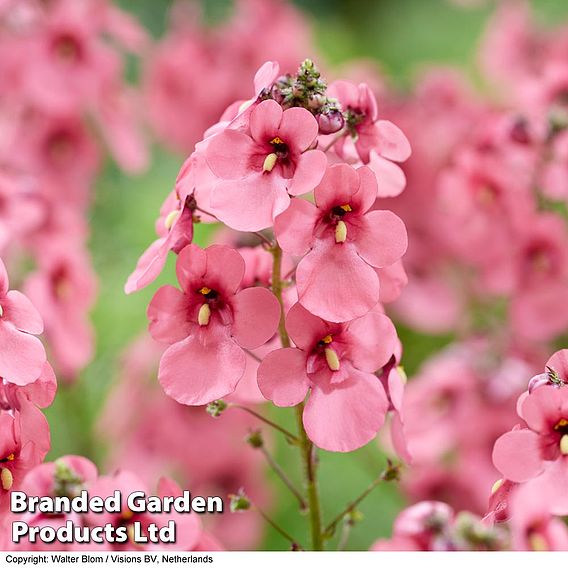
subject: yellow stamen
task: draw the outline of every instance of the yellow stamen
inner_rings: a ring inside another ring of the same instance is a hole
[[[177,220],[181,214],[180,210],[174,210],[169,213],[164,221],[165,229],[170,230],[173,225]]]
[[[276,153],[271,153],[266,156],[266,157],[263,163],[263,171],[266,172],[271,172],[277,163],[278,157]]]
[[[561,439],[560,442],[560,450],[563,455],[568,455],[568,434],[564,434]]]
[[[568,420],[563,418],[561,419],[560,419],[554,427],[555,430],[558,430],[564,427],[568,426]]]
[[[127,521],[131,520],[134,516],[134,513],[129,509],[125,509],[127,510],[122,511],[121,516],[122,520]]]
[[[335,230],[335,239],[336,243],[342,243],[346,241],[347,235],[347,225],[341,220],[340,219],[337,223]]]
[[[279,144],[284,144],[284,141],[279,137],[275,137],[269,142],[274,145]]]
[[[502,479],[498,479],[493,485],[491,489],[491,495],[495,494],[502,486],[504,482],[504,480]]]
[[[15,455],[16,454],[12,453],[10,454],[6,457],[6,461],[14,461],[15,459]]]
[[[400,365],[396,367],[403,384],[406,385],[408,378],[403,366],[401,365]]]
[[[203,295],[206,295],[210,293],[212,290],[209,288],[205,286],[198,291]]]
[[[545,538],[541,534],[535,533],[529,537],[529,545],[533,551],[542,552],[549,550],[548,544]]]
[[[352,210],[351,206],[349,204],[345,204],[340,206],[341,209],[347,212],[351,212]]]
[[[326,359],[327,364],[331,371],[339,371],[340,367],[340,362],[337,353],[333,349],[328,347],[324,351]]]
[[[238,112],[239,114],[248,108],[253,104],[254,100],[255,99],[251,99],[243,102],[239,107]]]
[[[132,543],[136,542],[135,541],[134,525],[133,524],[129,524],[127,527],[127,532],[128,540]]]
[[[5,468],[2,468],[0,474],[0,478],[1,484],[3,489],[7,491],[11,489],[13,484],[13,477],[12,473],[9,469]]]
[[[198,314],[198,322],[200,326],[207,326],[210,320],[211,314],[211,310],[208,304],[206,303],[200,307]]]
[[[333,340],[332,335],[326,335],[322,340],[323,343],[326,344],[330,344]]]

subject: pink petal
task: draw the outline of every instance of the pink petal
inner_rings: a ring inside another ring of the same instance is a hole
[[[359,214],[365,213],[367,211],[374,205],[377,197],[377,179],[375,174],[368,166],[363,166],[356,169],[360,179],[360,185],[358,190],[351,200],[351,203]]]
[[[305,351],[309,351],[313,348],[315,344],[329,333],[329,325],[318,317],[312,314],[299,303],[295,303],[289,310],[286,317],[286,328],[292,340],[296,346]]]
[[[394,197],[400,195],[405,188],[406,184],[406,177],[402,169],[396,164],[380,156],[373,150],[370,152],[370,159],[368,167],[372,169],[377,178],[378,184],[378,197]]]
[[[361,316],[368,312],[379,302],[379,281],[376,273],[357,253],[353,245],[349,243],[338,244],[319,241],[316,246],[298,265],[296,273],[299,301],[310,312],[328,321],[337,322],[348,321]]]
[[[378,153],[388,159],[400,162],[407,160],[411,154],[411,148],[407,138],[401,130],[390,121],[380,120],[375,123],[379,136],[379,140]]]
[[[555,423],[561,418],[563,403],[568,397],[568,392],[564,393],[564,389],[560,389],[552,388],[547,386],[535,390],[523,400],[521,407],[521,415],[531,430],[543,433],[549,429],[551,423]]]
[[[321,182],[315,189],[314,194],[316,204],[319,209],[328,210],[339,204],[347,204],[351,202],[352,198],[358,190],[360,185],[360,178],[355,169],[346,164],[336,164],[328,167]]]
[[[384,422],[388,406],[387,397],[381,384],[375,376],[352,369],[346,379],[337,387],[324,390],[314,385],[304,411],[303,420],[308,437],[320,448],[331,451],[347,452],[355,450],[372,440]]]
[[[2,302],[3,314],[4,319],[13,323],[17,329],[26,332],[37,335],[43,333],[43,321],[40,314],[29,299],[25,295],[20,292],[15,290],[11,290],[7,294],[5,298]]]
[[[272,61],[267,61],[258,69],[254,77],[255,96],[258,96],[263,89],[271,85],[277,79],[279,72],[279,63]]]
[[[8,276],[4,262],[0,258],[0,297],[4,297],[7,293],[9,288],[9,280]]]
[[[170,285],[166,285],[158,289],[151,301],[147,310],[147,316],[150,321],[149,326],[150,333],[155,340],[163,343],[170,344],[180,341],[189,335],[192,325],[188,319],[189,307],[189,303],[185,295],[178,289]]]
[[[233,306],[234,322],[232,328],[232,335],[240,346],[247,349],[256,349],[265,343],[276,333],[280,317],[280,305],[276,297],[266,288],[255,287],[257,288],[248,288],[240,292],[234,297]]]
[[[412,461],[412,456],[409,451],[407,441],[404,434],[404,427],[398,412],[392,413],[392,418],[390,426],[391,440],[394,448],[397,454],[405,463],[410,464]]]
[[[188,405],[203,405],[226,396],[234,391],[245,370],[245,352],[229,337],[226,327],[219,325],[210,325],[199,329],[184,340],[173,345],[166,350],[160,362],[158,378],[167,395],[180,403]]]
[[[558,374],[560,378],[566,382],[568,382],[568,349],[563,349],[558,351],[547,361],[546,366],[554,370]]]
[[[294,107],[284,111],[282,117],[278,133],[279,137],[289,146],[300,152],[304,151],[312,145],[318,134],[319,129],[317,121],[309,111],[300,107]]]
[[[215,176],[224,179],[233,180],[242,178],[251,173],[251,157],[259,152],[257,144],[248,136],[240,131],[228,129],[214,136],[209,140],[205,153],[207,164]]]
[[[359,89],[357,85],[348,81],[338,80],[330,84],[327,91],[328,96],[338,99],[345,108],[349,106],[357,109],[359,102]]]
[[[138,291],[148,285],[156,279],[165,265],[168,250],[164,245],[167,238],[161,238],[153,242],[140,257],[135,269],[128,278],[124,288],[125,293],[128,294]]]
[[[408,283],[408,278],[403,265],[402,261],[398,261],[386,267],[376,269],[380,282],[380,300],[383,304],[392,302],[399,298],[402,292],[402,290]]]
[[[303,256],[311,247],[313,240],[313,231],[318,218],[318,210],[313,204],[306,200],[302,199],[292,199],[289,207],[284,212],[277,216],[274,222],[274,229],[278,242],[284,251],[292,255]]]
[[[297,348],[286,348],[274,351],[268,354],[261,363],[258,370],[258,384],[263,395],[277,406],[284,407],[295,406],[305,399],[309,386],[309,382],[306,372],[306,361],[305,354]]]
[[[399,217],[390,211],[383,210],[379,211],[371,211],[361,218],[359,224],[356,244],[358,252],[365,261],[378,268],[390,265],[398,261],[405,254],[408,244],[408,239],[405,225]]]
[[[326,169],[327,163],[327,158],[325,154],[318,150],[310,150],[302,154],[298,161],[291,184],[288,189],[289,195],[301,195],[312,191],[321,181]]]
[[[219,219],[235,230],[244,231],[257,231],[265,229],[271,226],[275,217],[287,209],[291,200],[286,191],[284,181],[273,172],[269,175],[256,174],[237,181],[228,181],[220,182],[214,186],[211,196],[211,205],[212,211]]]
[[[234,294],[238,289],[243,279],[245,271],[245,263],[243,257],[234,249],[225,245],[211,245],[205,250],[207,263],[206,273],[204,277],[211,286],[223,291],[227,294]]]
[[[34,336],[17,330],[12,323],[0,319],[0,376],[9,382],[22,386],[32,383],[39,377],[46,359],[45,350],[40,340]]]
[[[373,310],[367,314],[349,323],[346,331],[351,347],[351,362],[360,370],[373,373],[385,365],[393,355],[397,346],[397,335],[392,321],[385,315]]]
[[[265,100],[255,107],[250,116],[250,129],[252,137],[257,143],[268,143],[272,139],[277,136],[281,121],[283,120],[283,111],[281,106],[273,100]]]
[[[540,458],[539,439],[538,435],[527,429],[522,429],[509,432],[501,436],[495,443],[493,451],[493,462],[496,467],[506,479],[516,482],[523,482],[538,475],[543,470],[543,464]]]
[[[200,285],[207,270],[207,256],[205,251],[196,245],[190,244],[179,252],[176,264],[176,275],[182,290],[189,292],[194,291],[195,287]]]

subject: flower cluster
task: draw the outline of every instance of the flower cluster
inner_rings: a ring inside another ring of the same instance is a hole
[[[393,324],[383,312],[381,287],[392,288],[392,267],[397,266],[407,247],[406,227],[394,213],[380,208],[380,197],[392,193],[391,176],[383,174],[385,168],[398,169],[394,161],[405,161],[411,152],[407,139],[393,123],[379,119],[376,100],[367,86],[340,81],[327,86],[315,65],[307,59],[294,75],[279,75],[279,65],[268,61],[256,73],[253,98],[228,108],[220,122],[210,128],[183,166],[172,195],[165,202],[159,222],[159,239],[144,253],[126,285],[127,293],[140,288],[156,278],[170,249],[177,254],[176,273],[181,290],[166,285],[158,290],[148,308],[151,335],[169,346],[160,360],[159,379],[166,393],[182,404],[203,405],[234,393],[247,367],[247,354],[264,346],[279,332],[281,348],[262,353],[257,379],[262,394],[279,406],[298,406],[310,392],[303,419],[307,435],[319,447],[334,451],[352,451],[371,440],[383,424],[390,402],[378,373],[400,349]],[[193,224],[202,215],[220,220],[231,229],[258,235],[257,253],[247,247],[247,261],[268,251],[273,255],[273,272],[249,286],[243,280],[248,267],[239,251],[225,245],[213,245],[204,250],[192,244]],[[287,275],[282,273],[282,256],[292,265]],[[313,192],[314,203],[303,197]]]
[[[28,526],[40,529],[49,527],[56,530],[71,522],[78,537],[65,544],[59,542],[51,543],[23,538],[17,544],[6,537],[6,550],[30,550],[37,551],[53,549],[74,551],[93,550],[139,551],[157,549],[175,551],[221,550],[219,543],[203,529],[200,517],[171,511],[162,513],[134,512],[126,506],[119,512],[87,513],[74,512],[57,514],[38,512],[29,512],[22,515],[8,514],[7,523],[15,519],[25,522]],[[53,462],[47,462],[37,466],[28,473],[21,485],[21,490],[30,495],[39,495],[45,497],[75,497],[85,489],[90,497],[98,496],[104,499],[113,495],[117,489],[125,497],[136,491],[151,495],[145,483],[134,473],[124,470],[108,476],[98,474],[96,466],[83,456],[64,456]],[[158,527],[166,527],[169,521],[175,521],[176,527],[176,543],[143,543],[134,540],[133,525],[139,523],[141,533],[145,534],[148,526],[152,524]],[[156,494],[161,498],[178,496],[182,494],[181,488],[169,478],[160,478]],[[90,537],[89,527],[105,527],[105,531],[98,535],[96,540]],[[127,535],[124,543],[115,537],[118,528]]]
[[[2,205],[0,215],[0,253],[19,278],[25,278],[24,288],[41,312],[53,361],[63,377],[71,379],[92,359],[94,338],[88,316],[96,294],[96,279],[87,250],[88,226],[87,213],[95,177],[99,170],[102,154],[98,139],[102,139],[115,160],[127,172],[139,172],[147,162],[146,148],[137,124],[135,97],[123,79],[124,51],[140,53],[146,43],[146,35],[130,17],[105,0],[58,0],[44,3],[31,0],[8,0],[0,5],[0,195]],[[32,259],[33,272],[27,274],[22,271],[23,260]]]
[[[40,409],[50,405],[55,395],[56,379],[52,369],[47,361],[45,349],[37,336],[43,332],[43,320],[26,295],[16,290],[10,290],[8,278],[4,264],[0,259],[0,367],[0,518],[0,533],[3,527],[4,519],[9,508],[10,492],[20,488],[27,473],[43,461],[50,447],[50,436],[48,424]]]

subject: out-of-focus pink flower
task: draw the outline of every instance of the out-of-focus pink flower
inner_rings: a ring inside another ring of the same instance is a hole
[[[263,456],[242,441],[258,423],[249,414],[236,409],[226,411],[219,420],[211,419],[203,407],[189,408],[178,403],[164,394],[155,381],[159,360],[165,348],[145,336],[130,346],[125,354],[120,376],[107,401],[105,409],[100,418],[98,432],[109,447],[108,465],[113,470],[117,468],[136,471],[138,477],[149,484],[161,475],[175,476],[183,486],[191,489],[193,495],[219,495],[224,498],[243,488],[254,503],[263,508],[269,507],[269,489],[265,481]],[[217,515],[209,517],[208,530],[228,549],[251,549],[258,545],[262,537],[264,521],[258,513],[251,511],[244,515]],[[242,379],[232,398],[242,393]],[[265,443],[270,444],[269,432],[264,432]],[[209,456],[207,460],[201,459],[205,451]]]
[[[149,329],[155,340],[171,345],[164,354],[160,363],[159,379],[167,394],[179,402],[194,405],[206,404],[233,392],[244,373],[246,361],[244,349],[254,349],[265,343],[275,334],[281,311],[277,299],[266,288],[256,287],[238,291],[246,269],[244,260],[236,251],[226,246],[214,245],[204,251],[195,245],[189,245],[179,253],[176,270],[182,291],[170,286],[159,288],[148,309]],[[192,372],[187,374],[187,365],[191,366]]]
[[[376,305],[380,298],[379,276],[375,268],[384,268],[397,262],[406,251],[407,239],[404,223],[391,211],[369,211],[377,196],[376,176],[366,167],[357,170],[345,164],[336,164],[328,169],[321,183],[314,192],[316,206],[307,201],[295,199],[289,209],[276,219],[275,230],[279,243],[285,251],[298,256],[308,253],[300,262],[295,273],[300,303],[311,312],[330,321],[346,321],[364,315]]]
[[[89,362],[93,354],[94,342],[93,330],[88,318],[88,313],[93,304],[96,292],[96,281],[86,254],[81,248],[73,246],[61,238],[50,241],[44,246],[37,271],[28,276],[25,287],[26,291],[36,304],[40,306],[45,323],[46,333],[56,366],[64,377],[71,379]]]
[[[12,383],[23,386],[33,382],[38,378],[46,361],[46,353],[41,341],[34,336],[43,333],[43,322],[41,316],[27,297],[19,291],[9,289],[9,279],[4,264],[0,259],[0,376]]]
[[[326,450],[347,452],[359,448],[371,440],[383,424],[388,407],[388,400],[380,380],[373,373],[387,363],[396,348],[396,332],[392,323],[385,315],[375,310],[360,318],[344,324],[329,323],[311,314],[298,303],[289,310],[286,320],[286,329],[297,347],[276,350],[265,357],[258,370],[259,387],[264,396],[278,406],[294,406],[303,401],[310,391],[310,395],[304,411],[303,422],[309,437],[316,445]]]
[[[210,208],[216,216],[232,228],[245,231],[262,230],[272,225],[275,217],[286,209],[290,202],[290,195],[300,195],[309,192],[321,181],[327,162],[325,154],[318,150],[310,150],[318,135],[318,124],[310,112],[302,108],[291,108],[283,111],[281,106],[273,100],[265,100],[253,109],[250,115],[250,134],[232,129],[228,129],[211,138],[205,151],[206,160],[213,173],[220,181],[212,188]]]

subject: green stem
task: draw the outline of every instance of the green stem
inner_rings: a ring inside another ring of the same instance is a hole
[[[308,510],[312,546],[313,550],[323,550],[323,541],[321,511],[317,480],[317,468],[314,456],[314,448],[306,433],[303,423],[303,416],[304,404],[300,403],[296,408],[296,417],[305,484],[307,492]],[[287,348],[291,346],[290,339],[285,326],[285,317],[282,293],[282,250],[277,243],[272,249],[273,259],[272,284],[272,290],[279,302],[281,310],[279,326],[279,331],[282,347]]]
[[[251,409],[247,407],[237,404],[229,403],[227,408],[234,408],[239,409],[246,412],[255,417],[259,420],[270,426],[276,430],[282,433],[287,438],[290,443],[295,444],[299,444],[300,440],[293,434],[286,429]]]

